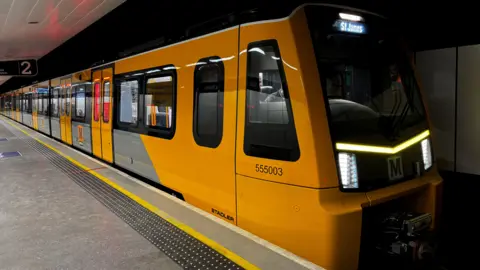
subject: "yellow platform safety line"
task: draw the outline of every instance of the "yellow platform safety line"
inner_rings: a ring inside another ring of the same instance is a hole
[[[109,185],[157,215],[169,222],[176,227],[185,232],[216,251],[245,269],[260,269],[243,258],[205,236],[183,223],[175,219],[166,213],[134,194],[125,189],[124,188],[77,161],[48,144],[32,136],[12,122],[8,121],[7,123],[35,140],[68,160],[77,166],[91,174]]]

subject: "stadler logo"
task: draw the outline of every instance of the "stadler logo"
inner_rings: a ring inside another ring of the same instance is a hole
[[[221,216],[221,217],[231,221],[234,221],[234,218],[220,211],[213,208],[212,209],[212,213],[216,214],[217,215]]]

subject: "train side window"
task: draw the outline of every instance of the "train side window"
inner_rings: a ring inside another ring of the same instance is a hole
[[[37,111],[37,104],[38,96],[37,94],[33,94],[33,104],[32,108],[34,113],[38,112]]]
[[[39,116],[42,112],[42,102],[41,98],[42,96],[39,92],[36,96],[37,102],[36,101],[37,105],[36,103],[37,109],[37,113]]]
[[[85,86],[83,85],[79,85],[81,86],[76,86],[75,93],[75,117],[78,119],[84,119],[85,117],[86,108],[85,95]],[[72,103],[73,101],[73,95],[72,97]]]
[[[104,83],[104,87],[103,106],[103,122],[108,123],[110,118],[110,87],[111,85],[109,81],[105,81]]]
[[[130,81],[122,81],[120,84],[120,95],[119,112],[120,122],[130,124],[136,125],[138,120],[138,100],[139,95],[138,92],[139,88],[139,84],[138,80],[132,80]]]
[[[246,155],[277,160],[292,161],[298,160],[300,156],[300,152],[294,123],[293,119],[293,115],[289,93],[279,48],[276,40],[269,40],[249,44],[248,48],[247,63],[246,108],[244,151]]]
[[[223,131],[223,117],[224,95],[224,66],[219,57],[212,57],[199,60],[194,73],[194,108],[193,129],[194,139],[198,145],[215,148],[219,145],[222,139]]]
[[[56,87],[53,91],[53,96],[51,100],[52,103],[51,108],[51,116],[54,117],[58,117],[59,115],[59,100],[58,102],[59,96],[59,89],[57,88]]]
[[[42,97],[43,101],[42,105],[43,103],[43,114],[47,116],[48,116],[49,112],[48,111],[48,94],[43,94]]]
[[[59,102],[60,110],[59,108],[60,116],[64,116],[65,114],[65,90],[64,88],[60,88],[59,95]]]
[[[32,94],[26,94],[24,98],[25,98],[25,112],[28,113],[32,113]]]
[[[94,85],[94,121],[99,121],[100,109],[100,83],[96,82]]]
[[[38,114],[43,114],[43,105],[42,94],[39,93],[37,96],[37,101],[38,99],[37,107],[38,105],[37,110]]]
[[[158,128],[168,130],[172,129],[172,121],[174,117],[173,113],[174,89],[174,81],[173,76],[169,75],[161,76],[147,78],[145,98],[145,123],[147,127],[154,128]]]
[[[76,106],[77,106],[76,102],[77,86],[72,86],[71,89],[71,109],[73,113],[72,115],[73,117],[71,118],[76,118]]]

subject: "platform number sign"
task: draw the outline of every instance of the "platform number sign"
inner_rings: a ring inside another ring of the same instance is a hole
[[[20,74],[23,75],[32,75],[32,62],[28,61],[21,61],[20,64]]]
[[[0,75],[7,76],[33,76],[37,75],[38,71],[37,61],[33,59],[29,59],[25,60],[5,61],[0,61]]]

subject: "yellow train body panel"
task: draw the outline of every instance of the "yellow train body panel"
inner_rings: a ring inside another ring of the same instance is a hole
[[[166,48],[118,62],[115,66],[115,73],[122,73],[165,65],[172,64],[180,69],[176,70],[178,79],[177,86],[177,113],[175,135],[171,140],[142,135],[141,138],[162,184],[180,192],[187,201],[208,212],[212,212],[212,208],[221,211],[227,216],[232,217],[226,221],[236,224],[235,187],[235,168],[234,157],[236,112],[237,62],[236,57],[224,62],[225,70],[223,135],[220,145],[215,149],[198,146],[195,142],[192,133],[193,76],[195,67],[186,65],[194,63],[205,57],[217,55],[222,58],[228,58],[237,54],[238,27],[213,35]]]

